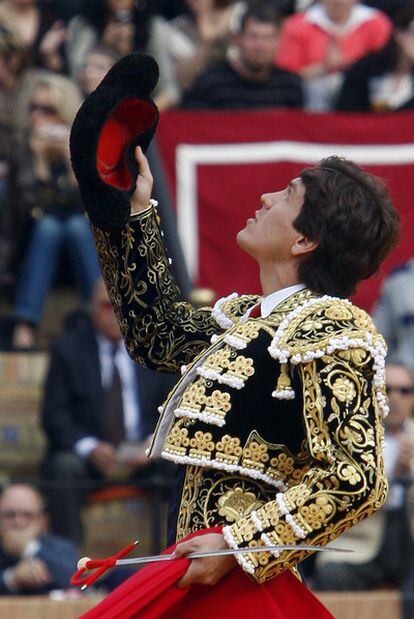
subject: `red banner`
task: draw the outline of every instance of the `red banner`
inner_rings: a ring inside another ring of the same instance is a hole
[[[414,113],[376,115],[344,114],[308,114],[300,112],[176,112],[163,113],[158,131],[158,142],[176,205],[179,231],[187,263],[195,284],[212,288],[221,296],[234,292],[260,293],[257,267],[253,261],[237,247],[235,235],[260,205],[260,194],[281,189],[304,168],[331,154],[343,155],[385,180],[401,217],[402,230],[399,246],[385,262],[380,274],[361,284],[355,298],[357,304],[369,310],[377,297],[382,277],[392,268],[414,255],[413,230],[414,211],[412,203],[414,192]]]

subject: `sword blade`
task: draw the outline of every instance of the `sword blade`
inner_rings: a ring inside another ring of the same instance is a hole
[[[335,547],[324,547],[312,545],[273,545],[269,546],[263,546],[251,548],[230,549],[225,549],[210,551],[196,552],[186,555],[186,558],[192,559],[208,557],[225,556],[239,554],[246,554],[260,552],[270,552],[291,550],[300,551],[337,552],[344,552],[346,553],[353,552],[353,550]],[[158,555],[134,558],[121,559],[117,560],[116,565],[136,565],[154,562],[167,561],[175,560],[175,557],[172,553],[167,555]]]

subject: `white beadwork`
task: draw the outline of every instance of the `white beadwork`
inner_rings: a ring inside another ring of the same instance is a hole
[[[245,382],[241,379],[237,377],[233,376],[224,375],[210,368],[200,367],[195,371],[199,375],[208,380],[214,380],[220,383],[231,387],[237,389],[241,389],[245,386]]]
[[[187,370],[187,366],[186,365],[182,365],[180,369],[181,373],[181,375],[184,375]]]
[[[302,539],[306,537],[306,533],[297,523],[292,515],[291,515],[286,503],[285,499],[282,493],[278,493],[276,496],[276,501],[278,505],[281,515],[285,517],[286,522],[290,525],[297,537],[302,538]]]
[[[263,530],[263,524],[256,511],[252,511],[250,515],[251,518],[258,532],[262,532]]]
[[[318,303],[329,302],[340,302],[346,305],[352,305],[351,301],[326,295],[320,298],[311,299],[290,312],[280,325],[268,349],[271,356],[282,364],[289,362],[293,365],[310,362],[325,355],[330,355],[336,351],[360,348],[370,353],[373,359],[374,374],[373,379],[373,385],[381,416],[385,417],[389,410],[385,393],[385,360],[386,350],[380,338],[376,338],[374,342],[372,333],[366,333],[363,338],[351,338],[347,336],[330,338],[324,348],[320,348],[313,351],[309,350],[303,354],[297,353],[291,354],[289,350],[278,348],[286,330],[290,324],[301,312]],[[284,390],[278,391],[276,389],[271,396],[280,399],[291,399],[295,392],[287,390],[286,396]]]
[[[290,525],[297,537],[303,539],[306,537],[306,533],[296,522],[293,516],[289,514],[288,513],[285,517],[287,523]]]
[[[261,539],[266,546],[271,546],[275,545],[269,537],[264,533],[261,534]],[[276,558],[280,557],[281,551],[282,550],[276,549],[270,552]]]
[[[302,312],[315,304],[327,301],[342,301],[347,304],[352,305],[349,301],[340,299],[326,295],[324,296],[311,299],[291,311],[281,323],[268,349],[272,357],[278,360],[282,363],[286,362],[290,355],[289,351],[280,350],[278,345],[291,322]],[[282,361],[281,356],[286,357],[286,361]]]
[[[237,549],[239,548],[236,541],[233,536],[232,531],[231,533],[230,527],[223,527],[222,532],[224,538],[227,544],[230,548]],[[236,553],[235,556],[236,559],[244,571],[248,572],[250,574],[254,574],[254,569],[253,567],[242,554]]]
[[[294,399],[295,397],[295,393],[293,389],[286,389],[280,390],[278,391],[277,389],[271,393],[272,397],[278,399],[283,400],[287,400]]]
[[[230,295],[226,297],[220,298],[215,304],[212,310],[212,316],[216,321],[222,328],[227,330],[233,326],[233,321],[221,311],[221,308],[225,303],[238,297],[238,294],[234,292]]]
[[[234,335],[230,334],[226,334],[224,337],[224,341],[229,345],[238,350],[240,350],[245,349],[247,345],[246,341],[245,341],[238,337]]]
[[[179,417],[195,419],[221,427],[225,426],[225,421],[223,417],[215,414],[204,412],[197,412],[190,409],[179,407],[174,410],[174,413],[177,418]]]
[[[279,493],[276,495],[276,499],[280,511],[283,516],[290,513],[288,508],[287,507],[283,494]]]
[[[178,464],[191,464],[203,467],[208,467],[219,470],[223,470],[230,473],[238,473],[246,476],[252,479],[261,480],[283,492],[287,490],[287,486],[282,481],[274,479],[268,475],[254,469],[253,469],[239,465],[231,464],[216,460],[212,460],[206,457],[185,456],[173,453],[169,451],[163,450],[161,454],[162,458],[169,460]]]

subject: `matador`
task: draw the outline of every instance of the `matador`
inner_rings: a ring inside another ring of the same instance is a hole
[[[220,527],[218,531],[177,544],[177,557],[196,549],[251,548],[262,545],[309,544],[323,546],[382,506],[386,495],[381,446],[383,439],[381,419],[387,412],[384,378],[385,345],[367,313],[347,300],[359,282],[374,273],[397,239],[398,219],[384,184],[346,159],[334,155],[303,171],[284,189],[262,195],[256,211],[237,236],[238,245],[258,262],[262,295],[231,294],[211,307],[197,309],[180,300],[163,240],[162,225],[151,197],[152,177],[143,150],[134,141],[131,152],[136,168],[125,213],[125,176],[132,167],[119,158],[108,174],[99,171],[100,179],[110,187],[112,209],[117,209],[115,191],[123,191],[122,215],[105,216],[104,206],[93,201],[81,174],[77,173],[92,226],[103,274],[130,356],[142,365],[158,371],[181,372],[181,378],[161,407],[148,457],[160,457],[181,465],[169,532],[176,541],[203,528]],[[233,569],[241,569],[258,583],[265,583],[298,565],[309,553],[295,549],[194,560],[178,585],[215,584]]]

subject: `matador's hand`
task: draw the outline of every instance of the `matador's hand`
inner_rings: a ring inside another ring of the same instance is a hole
[[[224,556],[222,557],[209,557],[193,559],[185,575],[178,581],[177,586],[180,588],[184,588],[192,584],[214,585],[218,582],[232,569],[236,566],[236,559],[232,556]],[[197,552],[227,549],[228,547],[224,540],[223,535],[215,533],[209,533],[178,544],[174,553],[175,557],[182,557],[193,552]]]
[[[147,209],[150,201],[153,183],[153,178],[147,160],[140,147],[135,148],[135,157],[139,172],[137,180],[137,187],[131,198],[131,214],[135,214]]]

